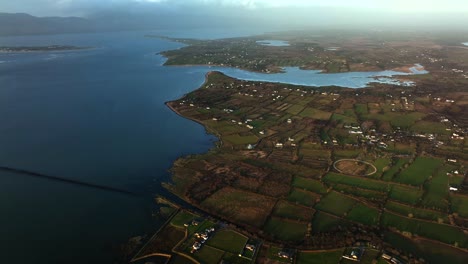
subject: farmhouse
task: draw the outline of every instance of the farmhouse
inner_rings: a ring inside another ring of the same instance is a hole
[[[357,248],[352,248],[346,249],[343,255],[342,254],[342,258],[354,261],[360,261],[361,258],[364,252],[365,251],[361,248],[359,248],[355,247]]]
[[[278,256],[281,258],[288,259],[292,259],[293,257],[293,252],[290,251],[292,250],[286,250],[284,249],[278,252]]]
[[[248,243],[245,247],[246,249],[250,251],[254,251],[255,249],[255,245],[249,244]]]

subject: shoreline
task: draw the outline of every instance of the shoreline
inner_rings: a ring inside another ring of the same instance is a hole
[[[208,127],[203,123],[197,119],[185,116],[178,111],[173,105],[175,102],[177,100],[184,97],[187,94],[183,94],[180,98],[173,100],[164,102],[165,105],[173,112],[179,116],[188,120],[190,120],[199,124],[203,126],[204,128],[206,133],[214,136],[218,139],[215,143],[215,148],[219,149],[223,144],[223,142],[220,135],[213,130]],[[210,71],[205,74],[205,80],[202,84],[201,86],[194,90],[192,91],[195,91],[199,89],[202,89],[208,81],[208,77],[214,73],[214,71]],[[214,149],[214,148],[209,148],[208,152]],[[180,156],[178,159],[183,157],[184,156]]]
[[[329,72],[325,69],[321,69],[307,66],[303,65],[297,66],[273,66],[277,68],[267,72],[249,69],[241,66],[234,66],[215,64],[202,64],[204,63],[196,64],[168,64],[168,62],[171,58],[163,53],[168,51],[164,51],[157,54],[163,56],[166,60],[163,64],[163,66],[190,67],[223,67],[243,70],[248,72],[266,74],[272,74],[285,73],[284,68],[291,67],[296,67],[302,70],[319,71],[320,74],[328,74],[345,73],[343,72]],[[379,71],[393,71],[402,73],[415,75],[420,71],[426,71],[424,66],[416,63],[412,65],[407,65]],[[193,43],[189,42],[193,39],[184,39],[174,38],[162,36],[149,36],[145,35],[145,37],[158,38],[164,40],[170,41],[176,43],[181,43],[187,46],[193,46]],[[346,71],[350,73],[353,72],[377,72],[374,70],[366,70],[362,71]],[[175,49],[173,50],[178,50],[182,48]],[[468,43],[465,45],[468,46]]]
[[[166,58],[166,62],[161,66],[172,67],[221,67],[234,69],[237,69],[253,73],[268,74],[273,74],[284,73],[284,71],[272,71],[268,72],[256,71],[249,69],[236,66],[232,66],[213,64],[166,64],[169,59],[169,58],[163,54],[158,54]],[[284,67],[278,67],[281,69]],[[296,66],[292,66],[290,67],[294,67]]]

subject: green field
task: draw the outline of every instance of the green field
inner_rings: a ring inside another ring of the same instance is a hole
[[[209,246],[205,245],[201,247],[201,249],[194,253],[193,256],[202,263],[219,263],[223,257],[223,256],[225,252]]]
[[[346,158],[355,158],[362,152],[359,150],[334,150],[333,152],[335,156],[335,159]]]
[[[385,168],[390,165],[391,161],[389,158],[377,158],[373,163],[373,165],[377,168],[377,172],[373,175],[370,177],[376,178],[380,178],[382,175],[384,168]]]
[[[357,188],[352,186],[341,184],[332,184],[334,190],[348,194],[355,196],[362,197],[372,200],[382,200],[386,197],[386,193],[375,191],[365,189]]]
[[[290,114],[295,115],[299,114],[304,108],[304,106],[300,105],[293,105],[289,107],[286,111],[286,112]]]
[[[339,226],[345,226],[349,225],[349,222],[323,212],[317,211],[314,215],[314,217],[312,223],[312,232],[315,233],[329,232],[335,229]]]
[[[295,187],[304,189],[320,194],[325,194],[327,191],[327,189],[320,181],[296,176],[293,180],[292,185]]]
[[[427,263],[441,263],[460,264],[464,264],[468,263],[468,254],[461,250],[448,246],[441,245],[440,243],[426,240],[415,241],[396,233],[390,232],[385,232],[385,241],[391,243],[395,247],[406,253],[410,253],[425,259]]]
[[[351,117],[344,115],[336,113],[333,113],[330,120],[335,121],[338,123],[351,124],[355,124],[357,123],[357,119],[355,117]]]
[[[316,202],[317,198],[319,198],[319,195],[308,191],[304,191],[300,189],[294,188],[293,189],[289,195],[288,198],[289,201],[294,202],[301,204],[305,206],[313,206]]]
[[[382,176],[382,179],[387,181],[391,181],[400,168],[403,168],[404,164],[408,163],[409,161],[409,159],[404,159],[400,158],[398,159],[397,159],[394,165],[390,167],[390,169],[384,172]]]
[[[230,143],[234,145],[241,145],[254,144],[258,141],[258,137],[252,134],[251,134],[247,136],[241,136],[238,134],[232,134],[234,135],[229,135],[224,137],[223,139]]]
[[[226,252],[222,259],[226,262],[224,263],[239,264],[250,264],[252,261],[248,259],[243,257],[239,257],[239,255],[237,254],[231,254],[233,253]]]
[[[208,240],[207,244],[215,248],[219,249],[236,254],[239,254],[244,248],[249,238],[241,234],[232,230],[222,230],[216,232],[212,238]]]
[[[185,234],[184,229],[176,227],[172,225],[165,225],[157,234],[157,235],[152,237],[140,252],[134,257],[136,258],[150,254],[157,253],[164,253],[166,254],[172,252],[172,250],[180,241],[184,239]]]
[[[208,120],[204,121],[204,123],[208,124],[206,125],[214,129],[221,134],[232,134],[244,132],[249,131],[247,130],[249,129],[244,126],[240,126],[231,122],[225,121],[219,121]]]
[[[175,255],[171,257],[169,264],[193,264],[193,261],[188,259],[183,256],[179,255]],[[164,263],[166,262],[162,262],[160,263]],[[155,262],[158,263],[160,262]],[[144,263],[146,263],[145,261]]]
[[[323,120],[329,120],[332,114],[332,113],[308,107],[301,112],[300,113],[299,115],[303,117],[309,117],[314,119]]]
[[[273,236],[277,239],[280,239],[286,241],[300,241],[304,239],[307,231],[307,223],[301,222],[292,221],[275,217],[271,217],[264,226],[264,230],[268,233]]]
[[[426,115],[423,113],[414,112],[407,114],[403,114],[395,112],[387,112],[383,114],[373,114],[363,115],[363,119],[368,119],[381,121],[385,121],[390,122],[393,127],[409,128],[411,126],[416,122],[424,117]]]
[[[356,201],[340,193],[333,191],[322,197],[322,198],[319,203],[315,206],[316,209],[331,213],[338,216],[343,216],[352,209]]]
[[[372,190],[377,191],[386,192],[389,188],[389,184],[385,182],[368,179],[362,177],[358,177],[339,174],[330,172],[325,175],[323,179],[324,183],[330,184],[335,183],[344,184],[360,188]]]
[[[464,178],[464,176],[462,175],[451,175],[449,178],[449,182],[450,186],[455,187],[459,187],[463,184]]]
[[[372,208],[360,203],[357,203],[351,210],[347,215],[346,219],[364,224],[364,225],[377,226],[379,223],[379,210]]]
[[[456,212],[461,216],[467,218],[468,218],[468,196],[464,195],[462,195],[452,194],[450,198],[451,200],[451,205],[452,211]]]
[[[341,257],[342,259],[343,249],[337,249],[339,250],[335,250],[323,252],[310,252],[302,251],[298,252],[297,259],[296,263],[301,264],[336,264],[340,263]]]
[[[405,203],[413,205],[417,204],[421,198],[423,194],[423,191],[416,188],[411,187],[407,186],[395,185],[394,186],[393,185],[389,194],[389,198]]]
[[[457,245],[461,247],[468,247],[468,236],[461,231],[461,229],[452,226],[440,224],[402,217],[388,212],[384,212],[382,216],[382,225],[387,226],[394,227],[401,231],[410,232],[410,233],[419,235],[453,245]]]
[[[171,220],[170,223],[175,226],[180,227],[184,227],[184,224],[186,224],[190,222],[197,217],[193,214],[186,211],[181,211],[175,215]]]
[[[411,126],[417,121],[423,118],[426,114],[417,112],[413,112],[411,113],[397,116],[397,118],[391,118],[391,120],[390,121],[392,125],[398,127],[407,128]],[[392,113],[386,113],[386,115],[390,114]]]
[[[289,202],[282,200],[280,200],[276,205],[273,214],[276,216],[292,219],[296,220],[307,221],[311,221],[314,213],[314,210],[309,208],[293,204]]]
[[[430,181],[426,182],[425,187],[424,185],[426,191],[423,197],[422,204],[424,207],[438,210],[447,211],[449,206],[448,196],[449,194],[449,180],[447,174],[446,176],[447,170],[442,169],[438,169],[440,170],[434,174]]]
[[[416,132],[429,134],[428,133],[443,135],[448,134],[451,132],[446,130],[446,125],[443,123],[438,122],[422,121],[417,121],[411,128],[411,130]]]
[[[368,114],[368,109],[367,104],[356,104],[354,105],[354,109],[356,113],[356,114],[360,115],[358,116],[365,114],[363,115]]]
[[[439,219],[445,222],[448,222],[447,215],[443,213],[438,211],[428,210],[420,208],[413,207],[403,204],[392,201],[388,201],[385,207],[387,209],[405,216],[411,216],[412,214],[412,217],[417,218],[429,220],[437,222],[439,221]]]
[[[434,170],[442,164],[442,160],[428,157],[417,157],[413,163],[407,168],[402,171],[397,176],[395,180],[402,183],[418,186],[422,185],[434,172]]]

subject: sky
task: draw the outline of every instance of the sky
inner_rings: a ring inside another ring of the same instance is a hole
[[[97,10],[102,10],[120,8],[125,8],[131,10],[137,10],[140,8],[162,8],[175,10],[190,7],[201,9],[205,8],[212,9],[216,7],[221,8],[236,8],[236,10],[248,9],[249,10],[270,8],[309,7],[355,8],[373,10],[377,12],[406,13],[464,13],[468,15],[468,0],[358,0],[248,0],[13,0],[0,0],[0,12],[6,12],[17,13],[15,12],[27,13],[38,16],[85,16]]]
[[[176,27],[215,27],[223,28],[242,27],[265,27],[274,30],[304,29],[331,27],[335,28],[378,29],[392,28],[397,29],[421,28],[432,30],[458,29],[465,30],[468,23],[468,0],[289,0],[0,0],[0,12],[13,13],[26,13],[36,16],[75,16],[87,18],[97,23],[112,25],[122,28],[142,28],[157,27],[161,28]]]

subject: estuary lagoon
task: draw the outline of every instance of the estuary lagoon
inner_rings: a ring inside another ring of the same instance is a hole
[[[258,43],[258,44],[266,46],[272,46],[279,47],[290,46],[289,42],[288,41],[276,40],[261,40],[256,42]]]
[[[411,68],[412,73],[408,73],[393,71],[367,72],[326,73],[323,73],[319,70],[303,70],[298,67],[283,67],[284,72],[271,74],[251,72],[237,69],[213,68],[213,70],[218,70],[234,78],[252,81],[259,81],[285,83],[292,84],[318,87],[325,86],[336,86],[352,88],[360,88],[367,87],[369,83],[376,82],[407,86],[412,84],[412,82],[398,80],[393,77],[417,74],[422,74],[427,72],[417,70],[418,66],[416,66]]]

